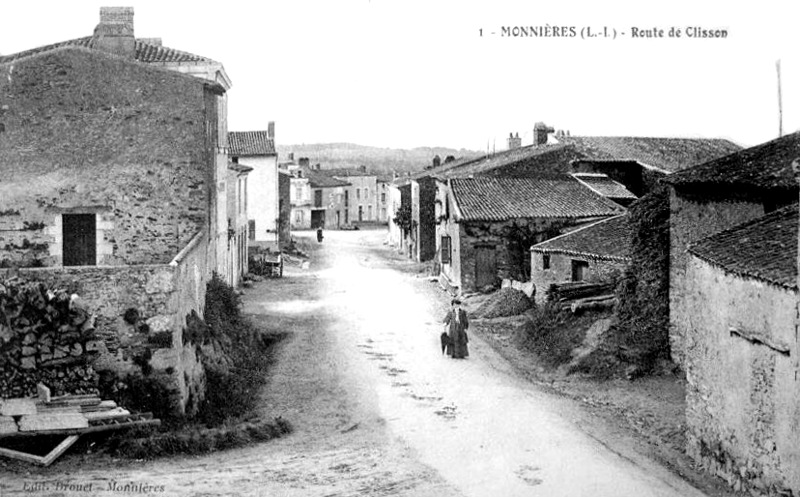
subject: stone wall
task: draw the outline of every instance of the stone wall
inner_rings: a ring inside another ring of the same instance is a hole
[[[542,303],[546,301],[546,293],[551,284],[569,282],[572,278],[572,260],[584,261],[589,264],[583,281],[602,282],[611,281],[612,278],[620,276],[627,266],[626,262],[582,255],[571,255],[560,253],[550,253],[546,254],[538,251],[531,251],[531,279],[535,287],[535,303]],[[543,259],[544,255],[549,255],[550,263],[549,269],[543,269]]]
[[[687,384],[686,400],[687,452],[706,470],[725,479],[737,490],[750,491],[755,495],[800,495],[800,391],[792,356],[798,353],[795,320],[797,292],[758,281],[736,277],[691,255],[685,266],[685,297],[674,311],[673,318],[684,331],[684,362]]]
[[[142,357],[149,357],[148,364],[172,392],[176,411],[196,407],[204,392],[204,374],[196,353],[196,344],[184,343],[183,334],[187,316],[193,312],[202,316],[204,306],[206,285],[207,237],[199,235],[171,263],[154,265],[51,268],[26,268],[14,270],[3,270],[0,277],[16,276],[24,280],[41,282],[50,288],[62,289],[79,296],[82,306],[96,315],[95,330],[92,347],[88,347],[83,337],[74,336],[74,343],[64,344],[70,348],[80,343],[88,363],[99,373],[110,372],[122,381],[127,375],[145,373],[141,365]],[[30,389],[23,394],[32,395],[36,391]]]
[[[502,222],[462,222],[460,236],[460,274],[462,291],[474,291],[479,290],[476,285],[476,252],[478,247],[494,247],[498,282],[503,279],[511,279],[521,281],[526,281],[530,278],[520,278],[521,266],[530,267],[530,246],[539,243],[559,234],[565,227],[574,225],[574,221],[569,219],[549,218],[535,218],[533,219],[519,219]],[[508,233],[513,230],[526,231],[534,235],[525,250],[515,253]]]
[[[62,262],[62,214],[94,214],[97,219],[97,264],[108,265],[166,263],[199,231],[206,228],[212,200],[214,158],[206,138],[206,126],[218,117],[208,106],[201,80],[79,48],[69,48],[0,66],[0,122],[5,127],[0,148],[0,168],[5,172],[0,187],[0,249],[0,266],[59,266]]]
[[[436,226],[437,222],[435,205],[436,197],[436,180],[427,176],[419,181],[419,224],[418,228],[419,234],[419,261],[426,261],[432,260],[436,255]]]
[[[673,361],[683,367],[683,338],[685,330],[680,321],[679,309],[683,308],[683,302],[692,290],[687,284],[685,276],[687,260],[687,246],[691,243],[734,226],[764,215],[763,205],[756,201],[705,201],[681,196],[671,189],[670,196],[670,322],[670,346]]]

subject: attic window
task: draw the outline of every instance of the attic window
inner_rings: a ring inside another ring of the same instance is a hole
[[[550,269],[550,254],[542,254],[542,270],[546,270]]]

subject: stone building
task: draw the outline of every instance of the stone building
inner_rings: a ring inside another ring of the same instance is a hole
[[[290,221],[291,217],[291,173],[280,168],[278,180],[279,200],[279,230],[280,234],[279,238],[281,242],[281,248],[283,248],[291,241],[291,225]]]
[[[682,267],[681,282],[684,294],[671,318],[683,329],[683,365],[686,375],[686,395],[687,453],[704,469],[727,480],[737,490],[748,491],[753,495],[800,495],[800,389],[798,383],[800,346],[796,318],[798,299],[797,279],[798,215],[797,205],[792,205],[690,244]]]
[[[306,175],[306,170],[302,169],[293,169],[290,181],[290,225],[292,230],[306,230],[311,228],[311,207],[312,203],[311,190],[309,179]]]
[[[123,375],[139,369],[132,361],[132,350],[151,349],[150,366],[170,386],[176,410],[195,409],[203,395],[203,376],[194,345],[182,338],[187,315],[202,314],[207,280],[215,270],[225,278],[238,249],[228,252],[228,181],[226,91],[229,84],[220,63],[133,37],[133,9],[104,6],[95,35],[0,57],[0,168],[5,172],[0,188],[0,263],[26,279],[43,281],[77,294],[97,315],[97,330],[103,330],[104,339],[95,345],[95,368]],[[42,355],[36,365],[47,367]]]
[[[323,171],[336,179],[347,182],[350,186],[345,189],[344,224],[372,224],[378,222],[378,205],[380,197],[377,187],[377,175],[366,170],[365,165],[355,169],[327,169]]]
[[[572,178],[560,179],[506,178],[454,178],[436,192],[437,218],[441,220],[437,249],[441,263],[441,278],[452,290],[463,292],[480,290],[488,286],[495,286],[501,278],[528,281],[530,268],[530,246],[558,235],[564,230],[623,213],[623,208],[588,189]]]
[[[280,243],[280,235],[278,227],[279,207],[278,163],[274,135],[274,123],[269,121],[268,130],[228,132],[229,155],[234,162],[253,168],[248,179],[249,233],[253,236],[250,240],[251,245],[276,250]]]
[[[790,165],[792,160],[800,154],[800,133],[795,133],[717,159],[669,176],[664,180],[670,189],[670,252],[669,273],[670,343],[672,358],[678,365],[683,366],[684,349],[683,338],[687,331],[688,323],[682,319],[685,307],[691,304],[687,300],[693,291],[685,276],[688,259],[687,250],[688,245],[710,235],[762,216],[779,208],[797,202],[797,185],[794,180]]]
[[[632,233],[629,216],[624,214],[597,222],[532,246],[531,251],[531,280],[534,284],[536,303],[543,303],[546,299],[546,290],[554,283],[582,281],[607,282],[621,275],[630,262],[630,256]]]
[[[227,283],[235,288],[240,285],[243,276],[248,273],[248,233],[249,229],[248,216],[248,176],[254,169],[231,161],[228,168],[227,185],[228,243],[229,263],[227,274]]]
[[[344,224],[345,212],[345,191],[351,184],[323,173],[319,170],[310,170],[308,174],[309,184],[313,199],[311,209],[311,228],[339,229]]]

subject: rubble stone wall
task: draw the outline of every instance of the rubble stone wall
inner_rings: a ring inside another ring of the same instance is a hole
[[[693,291],[686,279],[686,268],[688,259],[687,246],[691,243],[737,225],[764,215],[763,204],[753,201],[699,201],[679,195],[671,188],[670,197],[670,245],[669,278],[670,318],[669,333],[670,347],[673,361],[683,368],[685,326],[680,318],[687,296]]]
[[[5,130],[0,136],[0,170],[4,171],[0,187],[0,266],[59,266],[62,262],[62,215],[67,214],[95,214],[97,218],[97,264],[113,266],[127,264],[166,264],[199,231],[207,228],[214,160],[206,136],[206,124],[217,117],[213,109],[208,109],[201,80],[76,47],[0,65],[0,122]]]
[[[685,330],[684,347],[687,388],[686,396],[687,452],[707,471],[723,478],[737,490],[749,491],[755,495],[800,495],[800,393],[793,356],[798,352],[795,335],[796,292],[761,282],[732,275],[691,255],[687,262],[685,272],[686,297],[674,315]]]
[[[621,276],[628,264],[622,261],[603,259],[581,255],[572,255],[560,253],[549,253],[550,265],[549,269],[543,269],[543,258],[545,254],[537,251],[531,251],[531,279],[535,286],[535,302],[539,304],[546,301],[548,288],[555,283],[562,283],[572,281],[572,260],[580,260],[588,263],[587,271],[584,277],[584,281],[610,281],[613,276]]]
[[[84,358],[83,362],[91,367],[90,374],[108,372],[123,380],[129,374],[147,374],[141,366],[142,357],[149,357],[146,361],[151,369],[161,377],[173,393],[176,411],[184,411],[187,406],[196,407],[204,392],[205,378],[196,350],[198,344],[184,343],[183,332],[186,325],[186,316],[194,312],[202,317],[205,298],[206,285],[207,237],[198,235],[177,259],[169,264],[130,266],[108,266],[53,268],[26,268],[14,270],[4,270],[0,277],[14,275],[24,280],[41,282],[50,288],[62,289],[78,295],[82,306],[96,315],[95,330],[89,346],[85,336],[75,335],[70,342],[61,344],[71,350],[80,349],[73,357]],[[26,387],[15,389],[13,396],[35,395],[35,383],[26,379],[24,370],[16,382]],[[56,394],[77,393],[66,383],[62,389],[54,388]],[[30,376],[36,376],[35,368],[30,368]],[[75,387],[87,387],[81,383],[74,383]],[[4,396],[12,396],[11,392],[0,392]]]

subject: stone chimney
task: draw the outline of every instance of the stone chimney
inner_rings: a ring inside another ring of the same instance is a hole
[[[507,140],[508,144],[508,149],[511,150],[518,148],[521,146],[521,138],[520,138],[518,133],[515,135],[511,132]]]
[[[543,122],[537,122],[534,127],[534,145],[537,146],[545,145],[548,140],[548,134],[555,132],[554,128],[546,126]]]
[[[435,155],[432,160],[432,167],[435,168],[439,167],[441,164],[441,158],[437,155]]]
[[[274,140],[275,136],[275,125],[274,121],[270,121],[269,123],[268,121],[268,130],[267,128],[268,139]]]
[[[139,41],[146,44],[161,47],[163,43],[162,38],[158,37],[154,38],[139,38]]]
[[[133,7],[100,7],[100,22],[95,29],[94,34],[94,48],[116,55],[132,59],[135,57],[134,19],[133,21],[134,10]]]
[[[456,160],[454,156],[452,155],[448,155],[445,159],[444,163],[447,164]]]
[[[361,165],[359,168],[360,171],[362,172],[366,172],[367,170],[367,169],[366,165]]]
[[[310,162],[309,158],[307,157],[300,157],[298,163],[300,167],[308,167]]]

